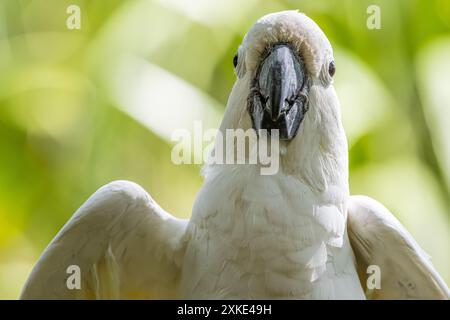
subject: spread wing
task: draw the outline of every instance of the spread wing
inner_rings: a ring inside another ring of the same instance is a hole
[[[372,199],[362,196],[351,196],[348,212],[348,225],[350,241],[356,257],[358,270],[363,287],[366,288],[367,271],[367,266],[374,265],[378,266],[381,274],[381,288],[369,290],[365,293],[375,299],[450,299],[450,291],[433,266],[428,255],[422,250],[413,238],[401,224],[384,206]]]
[[[141,187],[134,183],[123,181],[115,181],[101,188],[76,212],[47,247],[32,271],[22,291],[21,299],[106,299],[149,298],[177,298],[178,281],[180,274],[180,266],[184,251],[183,236],[186,230],[187,220],[177,219],[161,209]],[[77,285],[78,275],[80,280]]]

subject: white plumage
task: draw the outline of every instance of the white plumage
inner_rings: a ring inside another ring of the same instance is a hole
[[[332,48],[322,31],[311,19],[295,11],[286,11],[265,16],[256,23],[245,37],[238,51],[237,81],[232,90],[220,130],[253,128],[247,105],[250,85],[265,48],[276,43],[289,43],[303,58],[311,83],[308,97],[309,108],[295,138],[283,143],[279,171],[274,175],[260,175],[260,165],[227,165],[211,164],[204,167],[205,183],[198,195],[189,221],[174,218],[159,207],[142,188],[131,182],[118,181],[101,188],[78,210],[50,244],[34,268],[22,292],[22,298],[243,298],[354,299],[365,299],[366,266],[374,264],[381,268],[381,288],[366,292],[370,298],[450,298],[449,290],[437,273],[426,255],[402,226],[386,209],[372,199],[349,196],[348,177],[347,142],[341,122],[340,108],[328,69],[333,57]],[[79,266],[82,273],[82,290],[70,290],[66,287],[67,267],[73,264]]]

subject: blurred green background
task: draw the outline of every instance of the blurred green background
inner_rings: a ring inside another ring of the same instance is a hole
[[[366,1],[354,0],[340,1],[174,0],[130,1],[0,0],[0,298],[17,298],[22,285],[40,253],[77,208],[100,186],[115,179],[131,179],[145,187],[162,207],[180,217],[188,217],[197,191],[202,183],[198,165],[172,165],[170,135],[174,128],[183,127],[193,131],[193,120],[202,120],[205,128],[218,127],[234,77],[232,59],[245,33],[255,20],[266,13],[288,9],[299,9],[313,18],[326,33],[334,47],[337,69],[335,84],[343,109],[343,121],[349,140],[351,193],[373,196],[391,209],[432,257],[439,272],[450,282],[450,0],[416,1]],[[366,26],[367,8],[372,3],[381,8],[381,30],[369,30]],[[67,8],[71,3],[81,7],[81,30],[67,30]]]

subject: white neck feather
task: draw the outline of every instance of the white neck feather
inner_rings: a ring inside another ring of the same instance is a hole
[[[328,188],[338,187],[348,193],[348,148],[345,133],[342,125],[339,102],[332,86],[325,88],[319,84],[310,86],[309,99],[310,106],[295,138],[291,142],[280,141],[280,173],[286,175],[293,176],[310,187],[315,193],[324,193]],[[232,91],[220,129],[224,134],[226,129],[235,129],[240,128],[246,130],[252,127],[250,117],[247,110],[248,76],[237,81]],[[214,165],[206,165],[203,171],[206,176],[212,169]]]

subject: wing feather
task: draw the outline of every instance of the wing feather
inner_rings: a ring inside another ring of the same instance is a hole
[[[115,181],[101,188],[83,204],[49,244],[33,269],[22,291],[21,299],[90,299],[163,298],[177,298],[177,286],[180,273],[180,267],[185,247],[183,238],[188,220],[177,219],[161,209],[141,187],[131,182],[123,181]],[[80,269],[81,289],[69,289],[66,282],[71,274],[67,272],[67,268],[74,265]]]
[[[381,273],[381,288],[369,290],[365,293],[370,297],[377,299],[450,299],[450,291],[433,266],[429,257],[420,247],[409,233],[393,215],[383,206],[375,200],[362,196],[351,196],[348,212],[348,225],[350,241],[356,257],[358,271],[363,288],[367,289],[366,283],[367,267],[371,265],[379,266]]]

